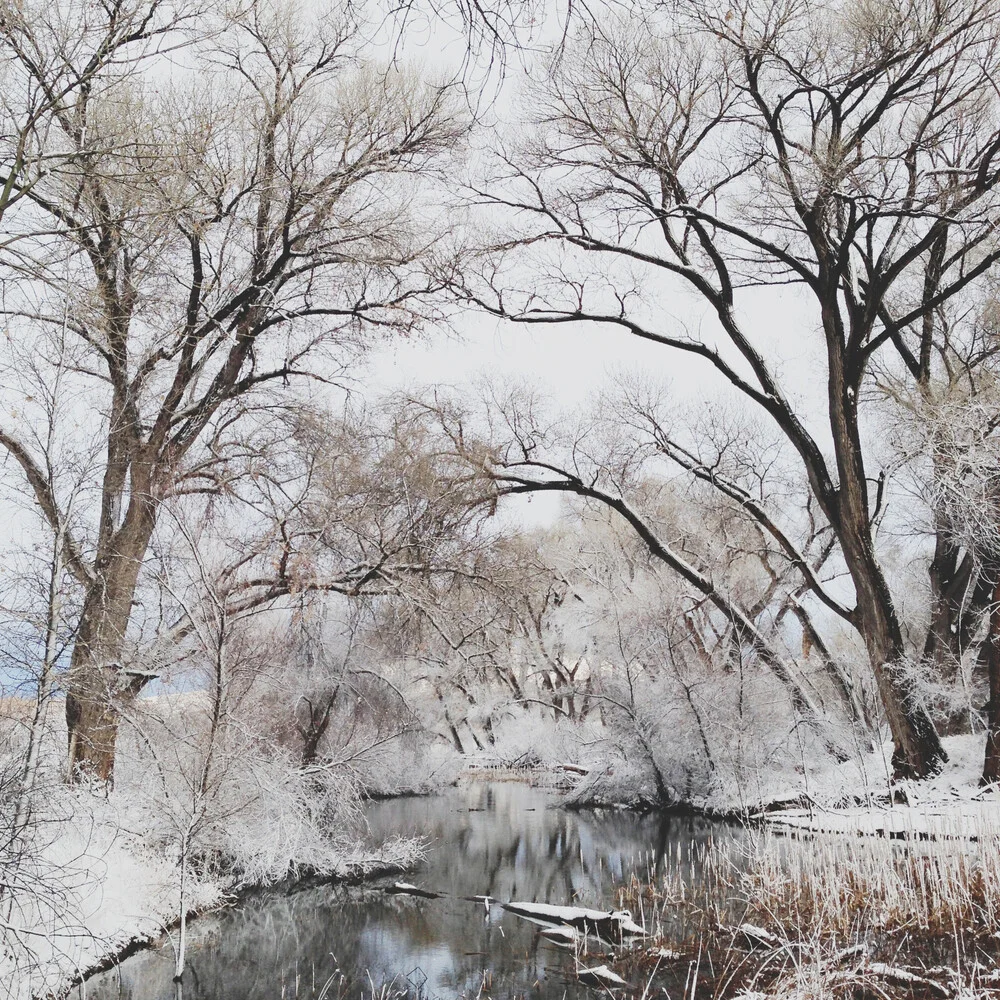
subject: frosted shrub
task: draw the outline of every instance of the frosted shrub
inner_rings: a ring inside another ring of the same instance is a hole
[[[351,834],[359,830],[359,786],[346,770],[319,766],[304,767],[289,749],[275,744],[237,717],[228,719],[212,736],[205,725],[204,695],[194,693],[151,699],[123,747],[116,798],[144,815],[147,834],[167,851],[186,851],[197,870],[220,870],[241,884],[267,884],[301,871],[336,872],[340,853]]]
[[[430,793],[456,780],[464,764],[455,749],[444,738],[423,729],[414,729],[383,745],[360,753],[351,766],[357,781],[366,796],[385,797],[393,795]],[[406,762],[405,768],[400,766],[401,760]]]
[[[303,769],[285,752],[271,752],[245,756],[243,772],[226,780],[219,797],[220,814],[233,817],[219,831],[218,852],[241,884],[269,884],[289,876],[309,872],[332,875],[343,868],[343,857],[359,828],[359,798],[357,785],[337,769]]]
[[[572,798],[576,803],[603,802],[660,805],[690,805],[716,812],[750,811],[776,799],[810,794],[811,771],[828,768],[833,761],[816,731],[796,720],[783,688],[767,671],[747,669],[741,673],[717,670],[708,665],[701,676],[682,683],[664,672],[657,674],[649,669],[605,677],[595,696],[605,722],[603,731],[590,748],[591,774],[575,788]]]
[[[951,664],[952,668],[943,674],[940,663],[930,660],[908,659],[898,664],[896,668],[904,679],[913,697],[925,705],[937,723],[946,725],[954,720],[961,721],[963,730],[974,732],[983,728],[984,721],[979,708],[987,701],[989,696],[985,677],[977,676],[978,650],[972,650]]]
[[[600,718],[588,714],[584,719],[553,718],[551,713],[536,706],[510,706],[493,726],[494,744],[489,748],[487,756],[498,765],[556,767],[566,764],[588,767],[598,758],[593,751],[594,741],[600,738]]]

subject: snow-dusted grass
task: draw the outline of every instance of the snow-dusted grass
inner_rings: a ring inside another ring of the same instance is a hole
[[[624,901],[648,899],[668,908],[676,906],[707,914],[717,923],[750,921],[785,940],[839,937],[865,932],[949,935],[958,927],[975,934],[1000,935],[1000,804],[995,790],[976,787],[981,738],[955,736],[945,742],[952,761],[934,780],[895,787],[909,801],[898,803],[877,800],[874,789],[841,784],[850,767],[841,765],[839,775],[828,775],[827,794],[843,803],[763,814],[741,839],[700,848],[695,869],[671,866],[660,884],[646,886],[636,880],[626,892]],[[871,797],[867,807],[854,804],[858,797]],[[863,836],[899,830],[900,836]],[[793,841],[782,835],[790,832],[798,835]]]
[[[883,934],[949,937],[959,928],[976,937],[1000,933],[1000,840],[995,836],[971,850],[967,844],[952,842],[913,844],[904,849],[890,841],[822,836],[798,843],[790,851],[765,839],[745,863],[745,869],[730,880],[746,903],[746,919],[766,926],[785,940],[818,938],[848,941],[852,935]],[[742,858],[724,855],[712,861],[738,873]]]
[[[885,790],[843,783],[851,767],[831,768],[813,788],[829,797],[811,809],[766,815],[741,838],[691,849],[692,863],[672,863],[655,880],[636,877],[620,892],[619,905],[633,909],[651,931],[651,949],[624,962],[631,979],[648,973],[660,955],[704,956],[703,993],[710,996],[794,1000],[855,997],[995,997],[1000,983],[993,974],[1000,946],[1000,805],[993,790],[977,789],[982,739],[962,737],[945,741],[952,761],[933,781],[896,786],[893,793],[905,801],[889,804]],[[857,836],[895,830],[907,837]],[[866,763],[854,764],[855,779]]]

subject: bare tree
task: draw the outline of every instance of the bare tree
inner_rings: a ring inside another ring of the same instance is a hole
[[[421,198],[413,177],[455,146],[466,127],[445,86],[427,86],[406,70],[381,68],[361,58],[363,39],[348,13],[248,4],[240,13],[199,20],[200,41],[184,50],[190,74],[151,58],[157,45],[180,44],[182,24],[156,0],[94,7],[82,26],[60,17],[18,21],[19,31],[2,34],[2,57],[33,93],[52,94],[27,134],[28,153],[18,154],[20,134],[5,141],[6,178],[13,192],[7,214],[5,314],[13,337],[46,337],[65,327],[73,338],[60,363],[81,406],[81,433],[99,441],[103,457],[93,470],[93,505],[86,522],[66,538],[63,558],[84,596],[66,689],[71,767],[106,780],[112,775],[119,697],[127,702],[142,684],[120,668],[136,590],[163,500],[191,491],[224,491],[241,460],[239,428],[251,396],[282,393],[297,380],[334,380],[355,351],[374,336],[415,329],[426,315],[421,304],[434,289],[422,263],[435,252],[436,234],[412,222]],[[0,442],[20,467],[52,529],[63,531],[67,522],[39,456],[16,421],[0,430]]]
[[[921,777],[936,770],[945,756],[931,718],[912,693],[901,665],[907,652],[900,617],[875,545],[879,472],[863,427],[875,367],[899,369],[916,387],[927,383],[968,332],[945,308],[976,292],[1000,255],[994,240],[1000,141],[992,80],[998,64],[998,12],[992,0],[909,1],[891,8],[853,0],[832,8],[807,1],[748,0],[722,11],[706,3],[645,8],[626,25],[610,23],[585,29],[575,50],[551,67],[537,102],[539,139],[531,149],[504,155],[502,174],[478,191],[479,199],[517,215],[514,231],[485,256],[479,281],[465,280],[459,294],[495,314],[527,323],[600,323],[663,346],[668,355],[697,358],[726,386],[778,428],[803,469],[818,510],[831,527],[855,590],[854,604],[834,606],[809,579],[806,558],[790,553],[812,591],[864,637],[894,742],[896,773]],[[762,331],[742,304],[790,284],[809,318],[800,338],[811,346],[825,382],[820,423],[796,401],[797,383],[768,357]],[[713,323],[696,333],[672,327],[663,314],[664,297],[681,288],[698,297]],[[530,267],[523,268],[525,247],[535,248]]]
[[[987,668],[988,688],[985,708],[987,737],[982,780],[985,785],[1000,780],[1000,583],[1000,453],[1000,441],[996,435],[1000,422],[995,373],[985,366],[963,388],[954,385],[936,399],[926,393],[913,404],[918,428],[910,460],[929,464],[931,473],[924,482],[924,498],[937,523],[940,538],[936,552],[944,548],[959,553],[965,568],[965,594],[956,595],[955,603],[963,614],[953,625],[966,636],[983,640],[979,657]],[[985,600],[977,592],[985,590]]]
[[[699,539],[690,516],[683,527],[659,505],[671,488],[648,467],[649,450],[631,437],[618,413],[607,423],[584,420],[578,427],[568,418],[548,414],[536,399],[518,390],[501,393],[491,390],[482,415],[463,401],[447,400],[439,393],[433,401],[414,401],[414,410],[440,428],[443,438],[440,450],[451,450],[481,482],[482,503],[493,506],[501,498],[541,492],[562,493],[614,511],[636,534],[651,555],[678,576],[703,605],[714,610],[718,639],[729,644],[736,658],[749,655],[765,664],[787,691],[792,708],[818,733],[829,751],[842,760],[846,752],[815,695],[805,686],[798,668],[764,614],[777,593],[791,599],[795,590],[770,580],[766,551],[756,551],[749,561],[761,587],[753,599],[747,601],[728,576],[740,560],[733,550],[722,546],[726,556],[715,561],[706,550],[705,536]],[[842,677],[837,681],[850,712],[855,710]],[[751,539],[755,550],[759,545],[759,532]]]

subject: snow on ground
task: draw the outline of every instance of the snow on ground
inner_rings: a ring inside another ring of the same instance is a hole
[[[131,943],[156,939],[178,921],[180,914],[180,869],[168,846],[153,843],[140,825],[133,803],[122,803],[116,793],[103,798],[83,789],[63,787],[52,791],[57,798],[32,847],[21,860],[19,874],[24,887],[4,921],[4,943],[17,945],[0,955],[0,1000],[21,1000],[63,992],[73,979],[119,953]],[[415,841],[398,839],[377,847],[342,847],[333,875],[355,876],[413,865],[421,853]],[[224,905],[233,896],[233,877],[219,872],[200,876],[188,870],[185,886],[185,909],[191,914]]]
[[[891,755],[891,743],[876,748],[864,758],[831,767],[806,776],[805,787],[810,806],[763,813],[757,816],[777,831],[802,831],[875,836],[904,839],[953,839],[976,840],[1000,837],[1000,788],[978,786],[982,765],[985,737],[964,735],[946,738],[943,742],[950,759],[939,774],[929,780],[891,782],[888,761]],[[788,801],[798,798],[789,794]]]
[[[937,840],[958,839],[974,841],[996,838],[1000,833],[1000,808],[995,800],[987,803],[966,802],[943,803],[936,806],[928,804],[870,807],[830,810],[791,810],[765,815],[768,825],[777,831],[801,831],[887,837],[893,839],[932,839]]]
[[[19,1000],[60,990],[71,979],[137,939],[155,938],[179,917],[179,884],[177,864],[161,852],[148,850],[137,836],[119,830],[115,808],[104,800],[78,804],[72,814],[46,828],[35,855],[23,863],[22,875],[29,890],[19,896],[8,921],[8,941],[16,939],[21,946],[0,957],[0,996]],[[226,888],[220,878],[193,878],[187,883],[188,910],[202,910],[222,904]]]

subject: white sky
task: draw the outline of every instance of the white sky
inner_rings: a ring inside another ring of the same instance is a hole
[[[607,383],[617,370],[636,371],[666,382],[675,396],[692,401],[722,398],[722,382],[705,361],[638,338],[622,331],[593,324],[526,326],[469,313],[456,334],[439,332],[410,340],[397,339],[370,354],[362,379],[371,393],[401,389],[413,390],[432,384],[467,386],[483,375],[526,380],[539,386],[556,402],[570,407],[581,403]],[[817,351],[820,345],[812,316],[793,290],[773,288],[743,300],[745,325],[807,419],[820,414],[825,390],[825,367]],[[677,297],[656,329],[667,334],[682,332],[682,323],[694,331],[703,323],[711,343],[714,323],[694,297]]]
[[[621,330],[590,324],[527,326],[469,313],[457,333],[433,333],[411,340],[397,339],[372,353],[364,370],[355,372],[363,394],[374,402],[382,392],[400,390],[416,392],[435,384],[474,390],[476,379],[488,376],[528,382],[543,391],[559,408],[585,405],[589,397],[608,386],[615,372],[633,371],[666,383],[673,399],[710,406],[717,400],[738,398],[704,360],[638,338]],[[770,289],[763,295],[748,296],[743,308],[748,330],[782,378],[801,414],[812,424],[821,443],[829,436],[822,423],[825,366],[815,352],[820,343],[802,299],[789,289]],[[550,525],[557,517],[562,501],[557,494],[543,494],[509,504],[507,513],[526,525]],[[682,322],[693,331],[703,322],[711,342],[712,321],[692,296],[675,297],[673,315],[666,311],[659,329],[665,333],[677,333]]]
[[[460,334],[432,333],[411,341],[397,340],[371,353],[365,368],[352,373],[372,401],[383,391],[414,390],[431,385],[467,386],[483,375],[532,382],[560,406],[578,406],[608,382],[616,371],[637,371],[652,379],[664,379],[675,399],[707,402],[734,395],[706,362],[617,330],[586,325],[521,326],[470,312],[459,324]],[[825,361],[814,315],[800,290],[779,286],[737,295],[744,326],[822,445],[830,433],[821,418],[825,404]],[[413,17],[399,53],[430,77],[458,72],[467,49],[466,35],[457,25]],[[702,301],[680,280],[675,284],[646,290],[650,298],[663,306],[655,331],[681,335],[685,329],[712,344],[719,328]],[[496,127],[505,132],[504,119],[524,115],[525,108],[518,108],[521,84],[532,75],[532,57],[513,53],[504,74],[473,69],[470,84],[486,84],[486,103],[497,118]],[[554,41],[562,36],[565,4],[546,6],[547,18],[535,25],[535,42]],[[372,51],[386,51],[392,28],[385,23]]]

